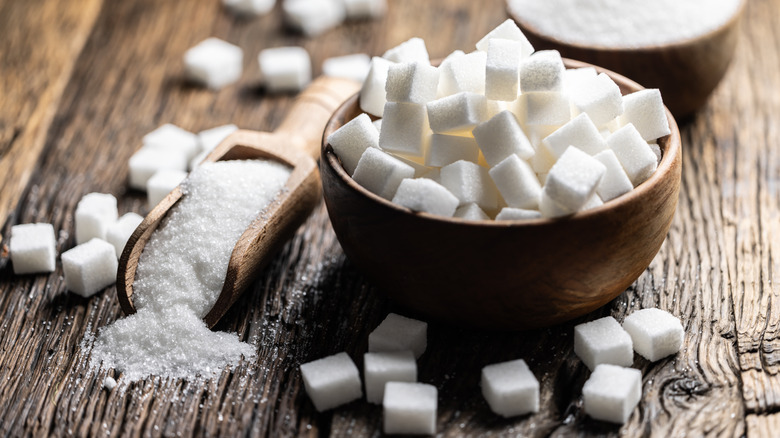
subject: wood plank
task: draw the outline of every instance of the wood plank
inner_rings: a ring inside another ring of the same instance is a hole
[[[746,417],[747,431],[747,437],[751,438],[766,437],[773,437],[777,435],[777,431],[780,430],[780,414],[761,415],[751,414]]]

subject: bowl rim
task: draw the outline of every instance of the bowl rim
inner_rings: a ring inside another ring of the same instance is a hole
[[[541,227],[564,221],[586,221],[610,211],[627,205],[648,194],[653,188],[667,178],[672,177],[675,164],[681,157],[681,137],[677,123],[669,109],[664,106],[671,133],[657,140],[666,139],[666,146],[663,150],[662,157],[656,169],[650,177],[627,193],[619,196],[599,206],[563,217],[507,220],[476,220],[442,216],[424,212],[415,212],[408,208],[396,204],[369,191],[359,184],[345,171],[332,147],[327,140],[329,134],[336,130],[334,120],[336,116],[344,113],[347,108],[358,103],[359,91],[341,104],[331,116],[323,133],[321,154],[323,165],[329,166],[344,184],[384,207],[428,221],[443,222],[452,225],[504,228],[521,226],[526,227]],[[587,67],[594,67],[598,73],[606,73],[615,81],[637,92],[646,88],[626,77],[610,70],[581,61],[563,58],[567,69]]]

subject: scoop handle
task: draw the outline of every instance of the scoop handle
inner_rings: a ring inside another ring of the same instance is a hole
[[[311,83],[308,88],[299,95],[285,118],[274,133],[288,135],[295,145],[314,159],[318,160],[320,153],[320,145],[323,133],[328,120],[336,109],[347,99],[360,90],[360,84],[354,80],[324,76],[320,76]]]

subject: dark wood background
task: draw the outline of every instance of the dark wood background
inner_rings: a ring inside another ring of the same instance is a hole
[[[524,333],[490,333],[430,324],[428,352],[420,359],[420,380],[439,387],[438,431],[448,436],[558,435],[771,436],[780,431],[780,282],[780,107],[780,0],[749,0],[734,65],[707,105],[682,127],[684,164],[679,208],[667,239],[658,256],[638,281],[614,302],[582,320],[610,314],[620,320],[632,310],[655,305],[682,317],[686,331],[684,348],[676,357],[651,364],[637,356],[635,364],[644,374],[642,402],[622,428],[590,420],[582,412],[581,388],[589,373],[572,352],[572,324]],[[74,245],[72,212],[81,196],[94,190],[117,195],[121,212],[146,212],[144,196],[126,188],[127,162],[144,134],[166,121],[196,131],[231,122],[248,129],[273,130],[293,100],[288,96],[267,96],[257,86],[256,54],[264,47],[303,44],[312,54],[316,74],[325,57],[360,52],[378,54],[414,35],[425,38],[432,57],[442,57],[455,48],[470,50],[481,36],[506,18],[503,1],[440,1],[390,0],[390,11],[383,20],[344,25],[312,40],[284,31],[280,10],[256,20],[240,21],[224,13],[217,0],[62,0],[0,0],[0,222],[4,239],[13,224],[40,221],[54,223],[60,253]],[[151,379],[127,385],[125,393],[101,389],[105,372],[91,373],[81,340],[121,316],[113,286],[87,300],[66,292],[60,266],[53,275],[14,276],[6,254],[0,255],[0,434],[5,435],[336,435],[380,435],[381,408],[360,401],[324,414],[316,413],[304,393],[297,365],[345,349],[361,366],[368,334],[393,307],[345,260],[322,204],[219,327],[257,345],[259,359],[208,381]],[[542,408],[538,414],[511,419],[494,416],[479,395],[479,369],[488,363],[524,357],[541,382]],[[239,83],[216,93],[189,86],[180,79],[182,52],[208,36],[218,36],[244,48],[246,69]]]

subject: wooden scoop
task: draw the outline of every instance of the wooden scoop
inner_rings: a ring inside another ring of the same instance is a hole
[[[284,121],[273,133],[240,130],[233,133],[204,159],[209,162],[229,160],[258,159],[272,159],[289,165],[293,170],[282,192],[261,215],[254,220],[241,236],[232,252],[222,290],[213,307],[204,318],[209,327],[213,327],[306,218],[320,200],[322,190],[316,160],[320,153],[320,143],[326,123],[338,106],[359,89],[359,83],[350,80],[320,76],[297,99]],[[119,260],[117,279],[117,291],[120,304],[125,314],[133,314],[136,310],[133,303],[133,285],[140,256],[147,242],[166,214],[183,196],[178,186],[150,212],[129,239]]]

